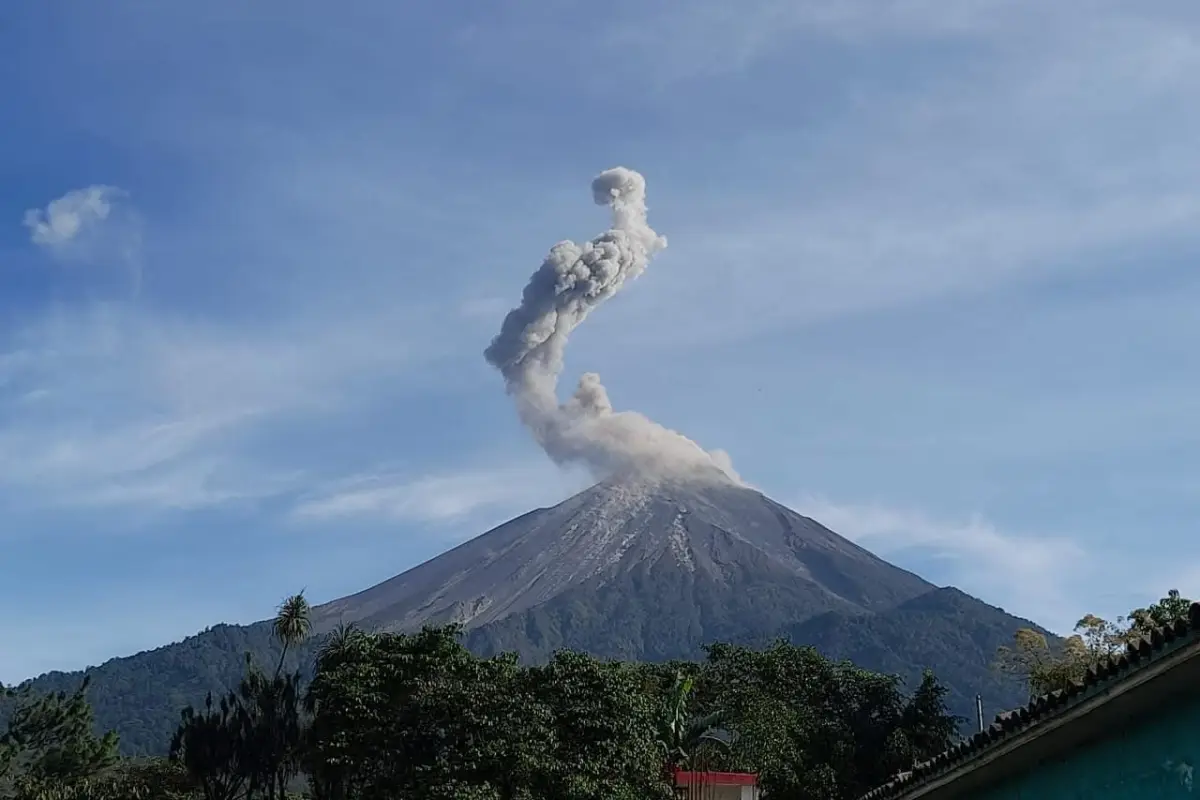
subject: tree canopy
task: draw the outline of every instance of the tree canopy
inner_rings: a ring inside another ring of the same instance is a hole
[[[1025,682],[1031,697],[1066,688],[1073,683],[1081,682],[1088,669],[1125,648],[1129,643],[1149,634],[1155,629],[1187,618],[1192,603],[1173,588],[1161,599],[1145,608],[1138,608],[1112,622],[1092,614],[1086,615],[1076,623],[1073,634],[1056,646],[1052,645],[1045,634],[1029,628],[1016,630],[1012,643],[1001,647],[996,654],[995,666],[998,670],[1018,676]]]
[[[282,657],[265,668],[248,655],[239,686],[181,711],[168,759],[120,760],[115,735],[94,735],[86,682],[73,693],[35,695],[24,688],[0,745],[0,797],[10,800],[278,800],[299,795],[319,800],[637,800],[672,798],[672,768],[753,771],[773,797],[800,800],[855,797],[894,774],[947,748],[956,738],[957,720],[946,710],[945,690],[929,672],[909,694],[898,679],[825,658],[814,649],[779,641],[764,649],[715,643],[704,661],[649,664],[602,660],[576,652],[560,650],[545,665],[523,666],[512,653],[482,658],[465,648],[459,627],[447,626],[410,633],[371,633],[343,626],[318,642],[311,672],[287,671]],[[304,646],[310,634],[307,602],[298,594],[283,603],[272,628],[285,653]]]

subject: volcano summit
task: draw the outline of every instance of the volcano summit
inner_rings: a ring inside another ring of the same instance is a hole
[[[462,623],[472,633],[472,642],[529,651],[520,632],[543,627],[537,650],[544,654],[557,647],[575,647],[614,657],[667,658],[693,655],[699,642],[776,633],[780,625],[801,622],[826,612],[867,613],[895,606],[936,588],[917,576],[891,565],[818,524],[715,471],[703,478],[658,480],[642,476],[608,479],[553,507],[529,512],[373,588],[314,609],[318,629],[348,621],[368,627],[409,630],[424,624]],[[603,633],[605,629],[622,631],[616,641]]]

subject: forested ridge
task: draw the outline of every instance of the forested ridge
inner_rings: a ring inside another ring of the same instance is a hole
[[[248,653],[235,687],[179,711],[165,758],[121,758],[115,733],[97,734],[88,697],[90,678],[72,690],[41,694],[28,686],[9,691],[18,707],[0,744],[0,796],[22,800],[113,800],[133,797],[274,800],[297,792],[316,799],[364,800],[405,798],[615,800],[671,797],[671,767],[755,771],[774,797],[823,798],[856,796],[890,774],[945,748],[955,738],[957,721],[944,705],[945,690],[929,672],[908,692],[899,679],[824,658],[815,649],[778,642],[762,648],[715,643],[703,660],[650,664],[606,660],[562,650],[541,665],[522,665],[512,653],[483,658],[465,648],[458,627],[426,628],[414,634],[372,633],[346,626],[325,637],[309,637],[307,603],[299,596],[289,600],[266,631],[277,643],[272,661]],[[312,659],[311,674],[295,669],[297,659]]]
[[[988,715],[1019,704],[1026,697],[1020,681],[990,668],[996,648],[1011,641],[1014,630],[1026,626],[1057,642],[1053,636],[957,590],[944,587],[877,614],[823,614],[797,625],[768,624],[758,619],[760,635],[716,639],[761,649],[780,638],[797,645],[811,645],[831,660],[848,660],[870,670],[901,676],[908,686],[916,686],[927,666],[935,665],[952,713],[973,720],[976,693],[982,694]],[[91,679],[89,694],[100,729],[120,732],[122,755],[164,755],[181,707],[201,704],[209,691],[220,695],[237,687],[245,672],[244,657],[248,651],[257,663],[274,664],[281,650],[268,621],[247,626],[217,625],[183,641],[132,656],[112,660],[85,672],[49,673],[32,682],[36,691],[74,691],[85,676]],[[483,656],[515,651],[525,664],[544,664],[555,650],[570,649],[603,658],[634,661],[703,660],[704,648],[681,639],[659,657],[647,658],[627,652],[613,632],[616,623],[599,624],[603,610],[586,604],[598,600],[591,594],[564,604],[550,603],[512,620],[463,632],[462,640],[471,651]],[[286,667],[311,675],[318,637],[314,637],[288,652]],[[620,613],[628,616],[637,594],[630,592]],[[675,617],[674,609],[659,606],[660,616]],[[769,608],[758,617],[770,616]]]
[[[275,619],[250,633],[261,652],[247,651],[231,688],[179,709],[163,757],[122,757],[117,732],[97,732],[90,697],[91,675],[71,689],[45,692],[30,683],[3,690],[10,711],[0,743],[0,798],[7,800],[280,800],[292,796],[324,800],[629,800],[670,796],[673,768],[756,772],[767,797],[800,800],[851,798],[949,747],[959,735],[959,720],[946,705],[947,690],[928,669],[910,686],[900,678],[827,658],[812,647],[777,641],[762,647],[716,643],[701,660],[648,663],[605,660],[574,651],[558,651],[544,664],[522,665],[514,653],[482,657],[465,648],[458,626],[428,627],[411,634],[369,632],[346,626],[320,638],[311,635],[308,603],[300,594],[283,603]],[[1090,615],[1081,619],[1073,636],[1057,641],[1032,628],[1021,629],[993,654],[995,671],[1021,681],[1030,695],[1062,688],[1129,641],[1186,614],[1190,603],[1173,591],[1157,603],[1112,622]]]

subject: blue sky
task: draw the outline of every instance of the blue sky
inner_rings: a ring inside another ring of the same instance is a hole
[[[551,244],[596,235],[607,222],[587,188],[599,170],[623,164],[647,176],[651,224],[672,242],[644,275],[588,320],[571,341],[565,380],[598,370],[614,399],[731,456],[738,471],[757,486],[901,565],[1063,630],[1086,611],[1117,615],[1174,587],[1200,593],[1200,377],[1200,273],[1200,8],[1189,2],[848,0],[399,4],[371,2],[20,2],[0,14],[5,120],[0,158],[0,601],[6,609],[0,681],[93,663],[181,638],[217,621],[254,621],[301,587],[317,602],[362,589],[534,505],[560,501],[586,479],[555,470],[526,435],[481,352]]]

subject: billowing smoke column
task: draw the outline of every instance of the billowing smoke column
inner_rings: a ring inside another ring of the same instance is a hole
[[[508,313],[499,332],[485,352],[485,359],[502,373],[521,419],[550,457],[560,464],[583,463],[600,477],[623,472],[658,477],[725,478],[740,482],[727,455],[720,451],[708,452],[686,437],[632,411],[615,412],[597,374],[584,374],[572,398],[560,406],[556,391],[569,334],[600,304],[644,271],[651,256],[666,246],[666,240],[647,225],[645,179],[638,172],[619,167],[602,172],[591,184],[595,202],[612,208],[612,228],[584,245],[569,241],[557,243],[526,285],[520,305]]]

